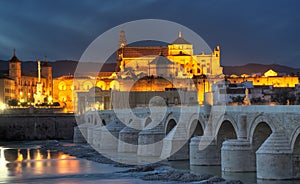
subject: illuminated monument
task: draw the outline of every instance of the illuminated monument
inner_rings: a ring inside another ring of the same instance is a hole
[[[179,32],[178,38],[167,46],[150,46],[142,47],[126,46],[126,40],[124,31],[120,32],[119,48],[117,52],[117,71],[123,71],[130,70],[142,72],[146,74],[151,75],[149,69],[149,64],[158,56],[164,56],[174,64],[173,76],[178,78],[183,77],[190,77],[204,75],[209,75],[213,77],[222,76],[223,74],[223,67],[220,66],[220,47],[218,46],[214,49],[212,53],[206,53],[194,54],[193,45],[184,39],[181,32]],[[182,76],[183,73],[186,76]]]
[[[36,104],[40,104],[44,103],[44,98],[46,97],[43,93],[43,83],[41,81],[41,65],[39,60],[38,62],[38,79],[36,87],[36,93],[34,95],[34,103]]]

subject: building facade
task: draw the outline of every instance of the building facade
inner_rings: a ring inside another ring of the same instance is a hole
[[[8,100],[15,99],[22,103],[26,102],[30,103],[34,103],[34,95],[37,91],[37,85],[39,78],[37,72],[25,71],[22,70],[22,62],[18,58],[15,50],[13,56],[8,62],[9,66],[9,69],[7,73],[1,74],[7,77],[4,80],[4,89],[5,87],[7,92],[9,90],[7,89],[14,90],[14,95],[10,95],[10,98],[5,98],[3,102],[7,104]],[[52,81],[52,68],[46,60],[41,67],[41,76],[40,81],[43,85],[42,92],[47,98],[46,100],[51,99],[53,94]],[[13,81],[13,86],[11,82],[7,82],[9,77],[9,81]]]
[[[252,82],[254,86],[266,86],[281,87],[294,88],[298,83],[299,85],[299,77],[295,76],[286,76],[288,75],[279,76],[278,73],[270,69],[271,70],[266,71],[262,76],[254,75],[248,75],[244,74],[240,76],[232,75],[226,79],[230,81],[230,83],[231,83],[235,84],[244,82],[251,81]]]

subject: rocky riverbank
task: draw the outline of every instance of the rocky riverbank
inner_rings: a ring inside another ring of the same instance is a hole
[[[105,157],[95,150],[88,144],[77,144],[55,141],[48,141],[42,145],[41,149],[54,150],[60,151],[75,157],[85,159],[104,164],[111,164],[117,167],[130,167],[129,169],[120,173],[128,175],[130,177],[137,177],[144,180],[153,181],[172,181],[180,183],[184,182],[188,182],[206,184],[218,183],[221,184],[242,184],[242,182],[237,180],[226,181],[226,180],[220,177],[207,174],[203,173],[202,175],[197,175],[193,174],[188,171],[181,170],[175,169],[167,165],[162,163],[158,163],[141,166],[124,165],[113,161]]]

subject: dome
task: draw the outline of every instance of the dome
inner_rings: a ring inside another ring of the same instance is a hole
[[[180,31],[179,34],[179,35],[177,39],[170,44],[190,44],[190,43],[186,41],[186,40],[182,38],[182,35]]]

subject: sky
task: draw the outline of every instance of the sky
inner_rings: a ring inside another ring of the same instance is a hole
[[[221,48],[221,64],[226,66],[233,65],[243,65],[248,63],[279,64],[300,68],[300,10],[300,1],[296,0],[207,0],[172,0],[118,0],[94,0],[28,0],[24,1],[18,0],[0,0],[0,60],[7,60],[11,58],[15,47],[19,59],[23,61],[40,59],[47,55],[49,60],[78,60],[90,43],[104,32],[114,27],[129,21],[144,19],[160,19],[172,21],[186,26],[201,36],[212,49],[219,44]],[[175,40],[178,35],[173,35]],[[116,35],[117,40],[120,35]]]

